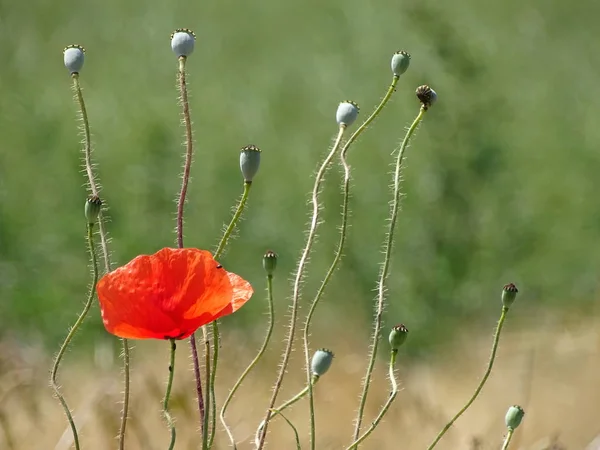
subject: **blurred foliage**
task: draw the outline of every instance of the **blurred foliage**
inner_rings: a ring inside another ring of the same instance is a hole
[[[253,142],[263,149],[263,160],[240,231],[222,262],[254,283],[257,298],[226,324],[262,330],[263,313],[261,256],[270,247],[281,255],[276,290],[281,304],[287,300],[288,278],[303,245],[307,195],[317,163],[336,132],[334,116],[338,101],[350,99],[360,102],[364,119],[392,81],[388,61],[395,50],[404,49],[412,54],[412,63],[390,105],[350,152],[353,169],[352,224],[344,260],[329,289],[314,328],[350,314],[364,318],[366,338],[388,209],[391,155],[419,107],[414,97],[415,86],[429,83],[440,95],[410,147],[404,174],[404,199],[390,280],[387,323],[405,322],[410,330],[413,350],[444,341],[463,324],[490,323],[499,311],[501,285],[513,280],[523,292],[513,311],[525,327],[537,320],[541,308],[556,307],[592,311],[597,295],[600,264],[600,203],[594,195],[600,190],[600,115],[593,99],[599,97],[600,56],[594,47],[600,35],[596,22],[600,4],[592,0],[565,3],[554,0],[479,2],[474,0],[379,2],[328,0],[241,2],[138,1],[0,1],[0,333],[55,344],[80,310],[89,283],[83,214],[84,192],[77,118],[68,75],[62,64],[62,47],[80,42],[88,49],[82,76],[104,198],[110,206],[112,246],[115,264],[174,243],[175,207],[183,150],[175,80],[176,60],[169,47],[169,32],[183,26],[195,29],[199,41],[189,63],[192,115],[195,125],[196,154],[186,213],[186,245],[213,249],[242,187],[238,166],[238,148]],[[329,172],[322,227],[305,288],[305,300],[311,297],[330,262],[338,238],[340,170]],[[104,337],[97,309],[87,328],[87,338]]]

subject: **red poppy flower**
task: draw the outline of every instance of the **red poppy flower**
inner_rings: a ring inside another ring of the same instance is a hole
[[[214,259],[210,252],[191,248],[179,249],[165,248],[152,255],[138,256],[126,265],[107,274],[97,283],[97,290],[104,326],[111,333],[122,338],[139,339],[182,339],[188,337],[200,327],[237,310],[252,296],[253,290],[249,283],[237,275],[226,271]]]

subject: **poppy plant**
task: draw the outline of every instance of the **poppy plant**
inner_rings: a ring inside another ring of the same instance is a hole
[[[200,327],[237,310],[253,295],[253,289],[249,283],[236,274],[228,272],[218,263],[208,251],[191,248],[178,249],[165,248],[152,255],[140,255],[127,264],[105,275],[97,284],[97,291],[104,325],[108,332],[122,338],[133,339],[183,339],[188,337]]]

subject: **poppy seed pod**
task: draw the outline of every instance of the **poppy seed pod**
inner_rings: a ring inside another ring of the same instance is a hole
[[[518,291],[517,287],[513,283],[509,283],[503,287],[502,296],[502,302],[504,307],[508,308],[512,305],[516,298]]]
[[[64,62],[65,67],[69,70],[70,74],[79,73],[83,66],[84,62],[85,53],[85,49],[79,45],[73,44],[68,46],[63,50]]]
[[[401,325],[394,326],[391,331],[389,335],[389,341],[392,351],[398,351],[399,347],[405,342],[408,334],[408,330],[403,324],[399,324]]]
[[[512,430],[516,429],[521,423],[525,413],[523,409],[519,405],[514,405],[509,408],[506,414],[505,418],[505,422],[507,427]]]
[[[358,116],[359,112],[359,106],[355,102],[349,101],[344,101],[339,104],[336,114],[336,120],[339,125],[350,126],[355,121]]]
[[[102,205],[102,201],[97,195],[91,195],[87,200],[85,204],[84,213],[88,224],[91,225],[95,224],[98,218]]]
[[[277,264],[277,255],[274,251],[268,250],[265,254],[263,258],[263,266],[268,276],[272,276],[276,268]]]
[[[311,364],[311,370],[313,375],[319,377],[325,374],[329,369],[332,363],[334,356],[333,352],[327,349],[318,349],[313,356]]]
[[[258,171],[260,164],[261,154],[261,150],[256,146],[251,144],[246,146],[241,149],[240,158],[240,168],[243,176],[246,183],[251,183],[254,177]]]
[[[397,51],[393,56],[391,62],[391,68],[394,75],[398,77],[406,72],[409,67],[410,63],[410,54],[404,51]]]
[[[437,93],[427,85],[421,85],[416,90],[416,95],[418,99],[422,104],[423,107],[426,111],[437,99]]]
[[[179,57],[187,57],[193,52],[196,38],[195,34],[192,30],[185,28],[175,30],[171,35],[171,47],[174,53]]]

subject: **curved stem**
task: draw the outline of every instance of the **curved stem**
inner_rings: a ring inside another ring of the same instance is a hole
[[[402,163],[406,149],[411,138],[425,114],[426,109],[421,108],[417,116],[409,128],[400,147],[395,166],[394,181],[394,189],[393,200],[386,242],[384,245],[384,260],[380,272],[378,284],[378,294],[376,312],[374,320],[374,328],[372,336],[371,349],[369,361],[366,373],[363,382],[363,389],[361,395],[359,408],[355,424],[354,441],[358,439],[371,380],[372,373],[374,368],[380,337],[385,299],[385,283],[388,277],[392,251],[395,228],[400,207],[401,196],[400,187]]]
[[[184,209],[189,181],[192,161],[193,157],[193,137],[185,70],[186,58],[184,55],[179,58],[178,79],[179,100],[182,108],[183,121],[185,129],[185,142],[186,150],[181,188],[177,206],[177,245],[179,249],[184,247],[183,231],[184,213]],[[195,378],[198,407],[201,427],[203,437],[207,432],[205,425],[205,414],[201,375],[195,335],[194,332],[189,339]]]
[[[169,401],[174,377],[175,363],[176,342],[175,339],[170,339],[171,346],[170,347],[170,356],[169,373],[166,391],[165,396],[163,402],[163,413],[167,422],[171,434],[170,443],[168,449],[173,450],[174,448],[176,437],[176,431],[173,419],[169,411],[168,406]]]
[[[508,428],[508,431],[506,436],[501,450],[507,450],[509,446],[511,440],[514,433],[514,429],[512,428]]]
[[[84,163],[89,185],[92,195],[98,196],[99,190],[96,174],[94,174],[91,156],[92,150],[91,135],[87,111],[79,80],[79,74],[75,72],[72,76],[74,89],[82,120],[84,136]],[[128,416],[130,383],[130,372],[129,349],[128,341],[125,339],[121,339],[123,351],[123,362],[124,382],[123,405],[118,436],[119,446],[119,450],[124,450],[125,442],[125,435]],[[105,220],[101,211],[98,221],[100,239],[104,263],[104,268],[106,273],[111,271],[110,254],[108,248],[108,234],[105,228]]]
[[[274,308],[272,283],[273,275],[267,275],[267,291],[269,314],[269,323],[266,335],[260,350],[236,382],[232,388],[221,409],[220,415],[220,419],[229,438],[233,449],[236,450],[237,448],[234,437],[231,430],[225,420],[225,414],[227,409],[235,394],[247,376],[257,364],[265,352],[269,344],[274,326]]]
[[[304,397],[309,391],[309,387],[308,385],[293,397],[278,407],[272,409],[273,414],[271,415],[270,420],[274,418],[279,414],[285,409],[291,406]],[[260,440],[265,423],[264,419],[259,425],[255,434],[255,445],[259,445]],[[319,376],[314,375],[312,379],[311,378],[312,388],[317,383],[320,378]]]
[[[348,150],[352,144],[383,109],[391,97],[395,89],[399,77],[394,75],[392,82],[380,103],[373,112],[348,140],[343,147],[340,155],[340,159],[344,169],[343,199],[342,206],[342,219],[339,242],[336,250],[334,258],[314,298],[309,310],[305,323],[303,336],[304,346],[306,377],[309,388],[310,437],[311,443],[313,443],[315,438],[315,424],[314,401],[312,389],[308,381],[312,375],[310,365],[309,330],[312,319],[317,306],[326,288],[342,257],[347,234],[350,188],[350,167],[347,162],[346,158]],[[311,444],[311,448],[314,448],[314,444]]]
[[[428,449],[429,450],[433,449],[456,420],[468,409],[478,396],[490,375],[492,370],[498,346],[501,331],[509,308],[503,306],[499,321],[498,322],[494,336],[490,358],[484,375],[474,393],[464,406],[459,411],[444,427],[439,433]]]
[[[60,388],[57,383],[57,376],[60,363],[69,345],[88,313],[93,301],[96,286],[98,279],[98,265],[93,236],[93,224],[88,224],[87,238],[89,250],[92,260],[92,265],[93,277],[89,292],[88,297],[83,310],[65,339],[55,359],[51,373],[51,385],[63,408],[72,431],[75,446],[76,450],[80,449],[79,439],[75,423],[67,403],[64,397],[60,392]]]
[[[292,303],[292,313],[290,319],[286,347],[283,356],[278,376],[274,387],[269,405],[264,422],[265,424],[257,448],[259,450],[263,448],[267,431],[269,420],[286,372],[293,344],[295,333],[299,299],[300,295],[300,286],[303,278],[305,266],[307,262],[316,234],[319,217],[319,195],[322,181],[329,166],[339,148],[346,126],[342,124],[339,128],[338,134],[333,146],[323,162],[316,176],[312,193],[312,204],[313,208],[312,217],[305,247],[298,265],[293,288]]]
[[[392,349],[389,366],[389,377],[392,389],[389,397],[376,418],[366,432],[362,434],[359,438],[348,447],[347,450],[356,449],[360,443],[364,441],[375,429],[379,424],[391,405],[397,395],[398,387],[394,372],[394,366],[396,361],[397,351]]]
[[[297,450],[301,450],[301,446],[298,432],[296,428],[290,420],[278,410],[273,410],[274,413],[281,415],[281,416],[288,424],[292,429],[294,433],[296,445]]]
[[[220,335],[218,321],[212,321],[213,343],[213,349],[212,368],[209,383],[210,396],[212,400],[210,405],[211,409],[210,414],[211,428],[207,449],[212,447],[216,430],[216,406],[215,385],[220,346]],[[221,257],[232,233],[240,219],[247,203],[252,184],[251,180],[244,182],[244,190],[235,212],[220,241],[214,256],[216,260]]]

